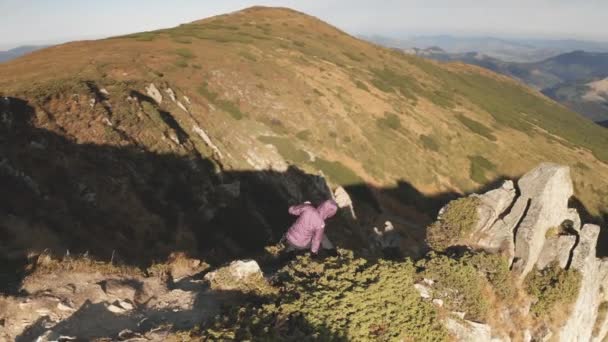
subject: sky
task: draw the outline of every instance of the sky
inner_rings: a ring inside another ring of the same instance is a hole
[[[608,1],[604,0],[392,0],[262,0],[255,1],[241,0],[120,0],[89,1],[81,0],[0,0],[0,50],[26,44],[49,44],[81,39],[91,39],[168,27],[256,5],[280,6],[293,8],[315,16],[352,34],[400,36],[447,34],[459,36],[487,36],[529,38],[578,39],[608,41],[608,30],[604,27],[608,16]]]

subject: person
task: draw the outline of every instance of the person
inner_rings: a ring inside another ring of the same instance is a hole
[[[327,250],[335,251],[333,244],[329,240],[324,233],[326,225],[324,221],[336,215],[338,205],[332,200],[327,200],[315,208],[309,201],[302,204],[290,207],[288,211],[291,215],[298,216],[298,218],[285,234],[284,239],[287,245],[286,252],[309,249],[314,255],[318,255],[320,247]]]

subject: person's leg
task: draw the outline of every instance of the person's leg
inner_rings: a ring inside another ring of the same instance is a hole
[[[328,238],[326,234],[323,234],[323,237],[321,243],[321,247],[324,249],[335,249],[334,245],[331,242]]]

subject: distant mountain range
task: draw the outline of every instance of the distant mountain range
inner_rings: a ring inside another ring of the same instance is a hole
[[[401,39],[375,35],[373,36],[363,36],[364,39],[386,46],[403,49],[417,48],[424,49],[439,47],[449,53],[461,54],[473,51],[481,53],[487,56],[510,62],[537,62],[565,53],[578,50],[601,52],[608,52],[608,42],[601,42],[577,40],[556,40],[534,39],[505,39],[493,37],[458,37],[447,35],[425,36],[418,36]]]
[[[8,61],[26,54],[39,49],[46,47],[46,45],[29,45],[27,46],[22,46],[12,49],[5,51],[0,51],[0,63]]]
[[[425,49],[407,49],[406,52],[420,56],[440,61],[458,61],[479,66],[510,76],[523,82],[542,92],[550,97],[596,122],[608,122],[608,53],[577,51],[561,54],[538,62],[526,63],[507,62],[478,52],[458,53],[449,53],[437,46]]]

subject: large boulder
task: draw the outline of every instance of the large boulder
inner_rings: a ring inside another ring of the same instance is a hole
[[[546,233],[551,228],[560,226],[567,219],[572,217],[568,207],[568,202],[573,193],[573,189],[569,167],[550,163],[544,163],[523,176],[518,183],[520,194],[516,204],[519,211],[524,206],[523,219],[515,228],[515,249],[513,269],[519,274],[520,279],[524,279],[527,274],[533,269],[543,248]]]

